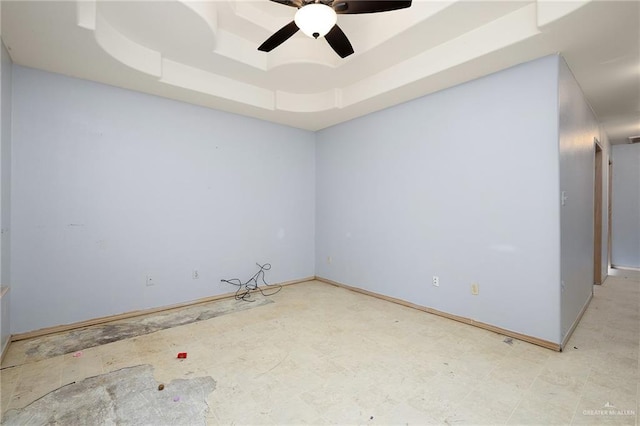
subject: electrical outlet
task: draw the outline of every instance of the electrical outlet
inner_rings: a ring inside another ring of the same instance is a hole
[[[148,274],[146,277],[146,286],[154,286],[155,284],[155,282],[152,276],[153,275]]]
[[[433,286],[439,287],[439,277],[437,276],[433,276],[432,278],[432,282]]]
[[[479,293],[479,284],[477,283],[472,283],[471,286],[471,293],[474,295],[478,295]]]
[[[199,274],[198,270],[194,269],[192,272],[192,279],[197,280],[195,279],[199,279]]]

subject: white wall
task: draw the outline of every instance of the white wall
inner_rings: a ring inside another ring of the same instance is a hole
[[[616,266],[640,268],[640,144],[612,145],[613,176],[612,201],[612,264]]]
[[[594,279],[593,275],[594,243],[594,218],[593,214],[594,198],[594,187],[595,151],[594,138],[601,140],[599,125],[579,86],[565,62],[561,60],[559,66],[559,88],[558,93],[559,115],[560,190],[565,192],[567,197],[565,205],[561,207],[561,277],[564,284],[562,291],[562,333],[564,338],[592,294]],[[603,245],[607,242],[605,233],[603,237]],[[602,173],[606,173],[605,166]]]
[[[220,278],[249,278],[257,269],[255,262],[272,262],[267,278],[272,283],[314,276],[314,163],[315,141],[313,133],[14,65],[12,245],[12,332],[16,333],[139,309],[167,305],[236,290],[220,282]],[[146,274],[152,274],[156,286],[146,287]],[[198,268],[201,279],[192,281],[192,270]]]
[[[560,284],[557,104],[558,56],[550,56],[317,132],[316,275],[347,284],[558,343],[560,339]],[[480,294],[474,297],[469,290],[472,282],[479,282]],[[440,288],[431,284],[432,275],[440,276]]]

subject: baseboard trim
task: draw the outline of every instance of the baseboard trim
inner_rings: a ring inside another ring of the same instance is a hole
[[[590,304],[590,303],[593,298],[593,290],[588,299],[582,308],[576,319],[564,337],[561,346],[561,350],[563,350],[576,328]]]
[[[73,323],[49,327],[27,332],[15,334],[11,336],[11,341],[18,341],[82,328],[114,321],[167,311],[174,310],[206,303],[219,300],[231,298],[235,296],[235,292],[231,292],[218,295],[202,298],[187,302],[159,307],[133,311],[119,314],[101,317]],[[270,285],[288,286],[314,280],[314,276],[288,281]]]
[[[625,266],[615,265],[611,265],[612,270],[613,269],[624,270],[640,272],[640,268],[636,267]]]
[[[408,307],[456,321],[500,334],[556,351],[560,352],[562,349],[561,345],[548,341],[495,326],[464,317],[452,314],[416,304],[400,299],[392,297],[355,287],[321,277],[316,276],[316,280],[352,291]]]
[[[12,340],[12,336],[10,334],[7,338],[6,343],[0,352],[0,363],[1,363],[5,356],[8,350],[10,344]],[[1,299],[9,292],[10,288],[8,285],[4,286],[0,285],[0,299]]]

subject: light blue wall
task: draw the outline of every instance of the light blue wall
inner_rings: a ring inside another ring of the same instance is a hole
[[[0,224],[1,232],[0,255],[0,285],[8,288],[11,284],[10,277],[10,219],[11,185],[11,144],[12,88],[12,62],[3,44],[0,39],[0,165]],[[0,301],[0,354],[4,349],[10,335],[10,305],[11,291],[6,291]]]
[[[1,260],[1,282],[4,286],[9,284],[10,268],[9,262],[10,256],[10,236],[11,168],[12,102],[12,62],[8,54],[4,45],[0,41],[1,69],[1,118],[2,122],[1,129],[1,163],[0,167],[1,179],[1,227],[2,231]]]
[[[561,60],[559,66],[559,89],[558,93],[559,113],[560,190],[565,192],[566,198],[565,205],[561,207],[561,278],[564,284],[562,291],[562,333],[564,337],[591,296],[594,280],[593,271],[594,251],[594,186],[595,152],[594,139],[601,140],[599,125],[579,86],[565,62]],[[602,243],[607,243],[605,235]]]
[[[16,333],[145,308],[163,306],[236,290],[219,281],[223,278],[249,278],[257,269],[255,262],[270,262],[273,266],[266,276],[269,282],[280,282],[314,276],[315,142],[313,133],[143,94],[14,65],[12,251],[12,331]],[[156,286],[146,286],[146,274],[152,274]],[[192,269],[199,269],[200,279],[192,280]]]
[[[558,56],[550,56],[510,69],[318,132],[316,153],[316,275],[336,281],[557,343],[560,339],[560,262],[558,131]],[[480,284],[480,294],[474,297],[469,289],[474,281]],[[430,281],[434,274],[440,277],[440,287],[434,287]]]
[[[219,283],[220,278],[248,277],[255,272],[254,262],[271,262],[274,267],[267,278],[274,282],[319,276],[560,344],[590,294],[592,265],[593,135],[599,136],[597,124],[564,61],[552,55],[382,111],[313,133],[14,65],[12,251],[12,332],[16,333],[118,313],[187,301],[234,290]],[[560,209],[560,190],[568,191],[568,203]],[[152,273],[156,286],[145,286],[146,274]],[[471,283],[479,283],[480,295],[471,295]],[[191,270],[199,269],[201,279],[191,280]],[[440,287],[431,285],[432,275],[440,276]]]
[[[613,172],[613,183],[612,194],[613,198],[612,233],[612,264],[618,266],[640,268],[640,144],[628,144],[624,145],[614,145],[612,150]]]

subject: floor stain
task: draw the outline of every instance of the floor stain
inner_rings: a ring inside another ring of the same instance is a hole
[[[136,317],[56,334],[39,337],[30,340],[25,349],[26,357],[24,363],[28,363],[75,352],[109,343],[147,334],[170,328],[210,319],[223,315],[250,309],[272,303],[273,300],[265,298],[256,298],[253,303],[248,303],[231,299],[218,301],[140,317]]]

